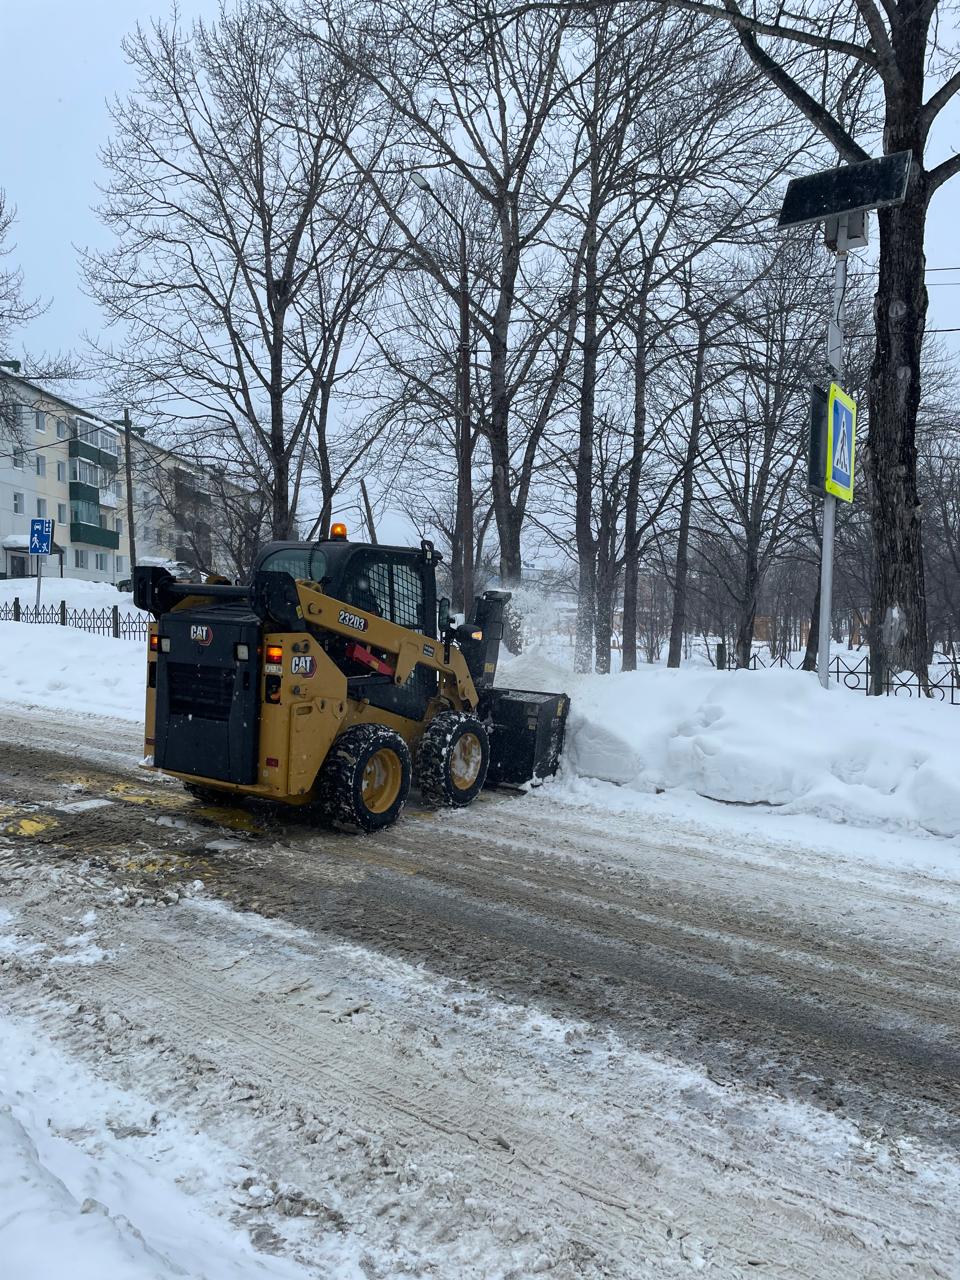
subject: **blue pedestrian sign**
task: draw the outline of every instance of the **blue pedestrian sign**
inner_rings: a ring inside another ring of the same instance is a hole
[[[31,519],[30,526],[30,534],[29,551],[31,555],[48,556],[52,553],[54,523],[53,519]]]
[[[856,420],[856,402],[834,382],[830,388],[828,401],[825,491],[843,501],[853,502]]]

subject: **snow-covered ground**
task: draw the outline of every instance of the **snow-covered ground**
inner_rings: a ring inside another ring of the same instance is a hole
[[[488,798],[441,821],[415,811],[382,839],[211,832],[177,789],[138,780],[145,646],[48,626],[0,623],[0,738],[53,761],[42,777],[8,751],[0,791],[0,1269],[2,1279],[190,1280],[468,1278],[722,1276],[958,1277],[960,1176],[946,1095],[953,1076],[960,833],[960,708],[824,690],[797,672],[719,673],[702,668],[578,678],[534,650],[502,666],[503,684],[568,691],[572,699],[563,773],[527,799]],[[384,912],[383,946],[413,949],[410,961],[278,918],[305,905],[347,930]],[[913,1072],[934,1099],[922,1125],[901,1101],[884,1101]],[[595,983],[596,1022],[562,1007],[563,991]],[[494,974],[496,954],[527,946],[499,991],[472,976]],[[417,962],[416,935],[447,928],[449,949]],[[247,869],[251,884],[242,910],[226,903],[228,879]],[[186,858],[209,881],[163,877]]]
[[[884,1125],[867,1127],[827,1108],[780,1097],[770,1083],[731,1085],[662,1051],[642,1053],[611,1031],[547,1008],[549,997],[524,1005],[327,935],[210,901],[195,883],[170,898],[132,901],[83,864],[53,869],[51,885],[19,868],[20,907],[0,920],[11,1014],[0,1026],[0,1137],[0,1248],[12,1280],[41,1280],[60,1275],[145,1280],[314,1276],[366,1280],[518,1280],[543,1274],[558,1280],[758,1275],[799,1280],[956,1276],[960,1174],[955,1151],[912,1135],[894,1107]],[[824,983],[832,965],[820,957]]]
[[[114,716],[132,721],[140,719],[143,713],[146,651],[143,641],[98,636],[54,625],[0,622],[0,702],[49,708],[63,707],[74,713],[87,711],[94,714]]]
[[[53,1044],[36,1021],[4,1018],[0,1022],[0,1271],[9,1280],[173,1280],[187,1276],[201,1280],[298,1280],[305,1274],[297,1265],[256,1252],[248,1236],[231,1228],[203,1204],[223,1202],[237,1158],[175,1115],[157,1116],[154,1103],[138,1093],[111,1085]],[[105,955],[73,946],[57,958],[66,963],[94,963]],[[22,949],[6,932],[0,932],[0,955]],[[0,918],[0,931],[11,924],[8,913]]]

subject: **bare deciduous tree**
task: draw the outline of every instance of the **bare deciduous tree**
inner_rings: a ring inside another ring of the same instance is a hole
[[[116,346],[98,349],[118,396],[154,417],[173,437],[196,443],[224,441],[224,458],[270,497],[274,538],[295,534],[295,513],[304,477],[315,470],[327,512],[335,485],[329,433],[332,398],[355,357],[358,314],[378,288],[385,246],[375,231],[376,214],[335,139],[357,127],[360,100],[354,79],[312,45],[296,40],[273,5],[245,0],[234,10],[184,31],[177,20],[137,32],[124,46],[140,82],[135,94],[113,106],[114,136],[103,154],[109,177],[100,214],[115,237],[114,248],[85,256],[89,287],[120,334]]]

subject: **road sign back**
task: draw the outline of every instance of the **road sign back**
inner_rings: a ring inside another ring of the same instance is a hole
[[[828,400],[825,491],[848,503],[853,501],[856,423],[856,402],[834,382],[830,388]]]

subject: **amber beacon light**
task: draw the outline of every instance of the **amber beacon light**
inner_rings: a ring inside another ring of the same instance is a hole
[[[347,526],[341,522],[332,523],[330,533],[331,539],[347,540]]]

